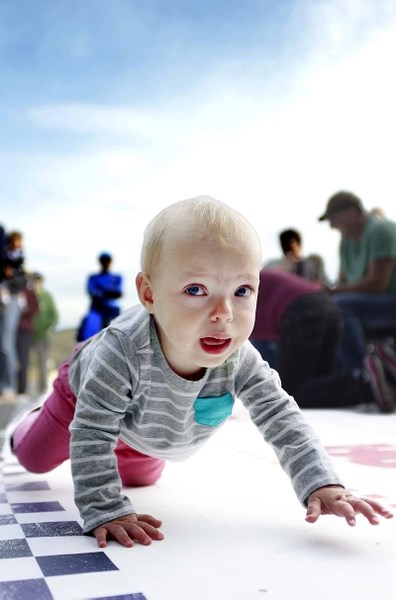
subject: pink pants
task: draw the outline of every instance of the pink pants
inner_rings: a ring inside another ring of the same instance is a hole
[[[70,358],[60,366],[56,380],[53,385],[53,391],[39,410],[29,413],[16,428],[12,436],[13,450],[21,465],[31,472],[42,473],[50,471],[69,458],[69,447],[70,439],[69,426],[74,416],[76,399],[69,386],[68,377]],[[119,440],[116,446],[115,452],[118,463],[118,469],[123,485],[133,487],[151,485],[157,481],[164,467],[165,461],[142,454]]]

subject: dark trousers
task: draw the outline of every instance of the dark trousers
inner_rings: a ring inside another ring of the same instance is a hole
[[[28,376],[29,360],[31,347],[32,343],[32,333],[25,331],[17,331],[17,351],[19,364],[17,374],[17,390],[18,394],[23,394],[27,392]]]
[[[291,304],[282,320],[279,348],[279,358],[278,369],[284,389],[293,396],[301,408],[328,408],[355,405],[370,400],[370,393],[368,384],[348,370],[337,372],[337,359],[343,331],[343,324],[341,311],[326,293],[313,293],[301,297]]]

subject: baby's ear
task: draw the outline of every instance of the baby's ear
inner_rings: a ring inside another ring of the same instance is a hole
[[[146,272],[139,272],[135,279],[136,287],[140,301],[145,308],[151,313],[154,313],[153,306],[154,302],[150,279]]]

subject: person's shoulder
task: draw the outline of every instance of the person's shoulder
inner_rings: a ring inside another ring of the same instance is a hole
[[[239,349],[234,352],[228,360],[232,363],[235,373],[242,374],[249,376],[258,369],[257,368],[262,366],[263,360],[259,352],[253,345],[250,340],[246,340],[240,347]]]
[[[149,320],[149,314],[147,310],[140,304],[135,304],[126,309],[115,319],[111,323],[110,327],[120,330],[127,330],[143,323],[144,322]]]
[[[143,349],[146,349],[149,342],[150,322],[150,314],[140,305],[135,305],[125,310],[106,327],[90,338],[86,342],[82,344],[79,353],[82,357],[87,356],[93,356],[96,352],[100,352],[104,357],[115,353],[121,356],[126,354],[130,358]]]
[[[396,240],[396,222],[386,219],[380,219],[376,217],[370,217],[367,226],[367,234],[370,238],[375,239],[377,238],[392,239]]]
[[[312,264],[318,267],[319,268],[323,268],[324,266],[324,261],[321,255],[315,253],[311,253],[302,260],[308,264]]]
[[[111,323],[108,328],[111,331],[119,334],[123,337],[127,338],[132,342],[135,347],[140,347],[146,345],[149,337],[150,323],[150,315],[146,309],[140,304],[136,304],[125,310],[116,318]]]
[[[376,231],[387,230],[396,231],[396,222],[392,220],[383,218],[379,218],[375,216],[369,216],[367,223],[367,227],[371,229]]]
[[[232,357],[234,360],[233,370],[235,379],[236,390],[242,392],[247,392],[250,390],[259,390],[257,386],[266,385],[273,385],[275,382],[276,387],[280,387],[279,377],[276,371],[272,370],[268,362],[263,359],[260,353],[252,344],[248,339]]]
[[[383,219],[382,220],[382,225],[383,229],[391,232],[395,234],[396,234],[396,222],[391,220]]]
[[[38,295],[41,297],[50,298],[48,299],[53,299],[53,295],[49,290],[45,288],[41,288],[38,292]]]

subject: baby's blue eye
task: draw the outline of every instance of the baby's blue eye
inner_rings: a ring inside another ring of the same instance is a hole
[[[204,294],[204,292],[201,286],[197,285],[192,285],[188,287],[185,290],[188,295],[196,296],[199,296]]]
[[[241,297],[247,297],[251,295],[252,291],[250,288],[244,286],[244,287],[239,288],[236,292],[235,295]]]

